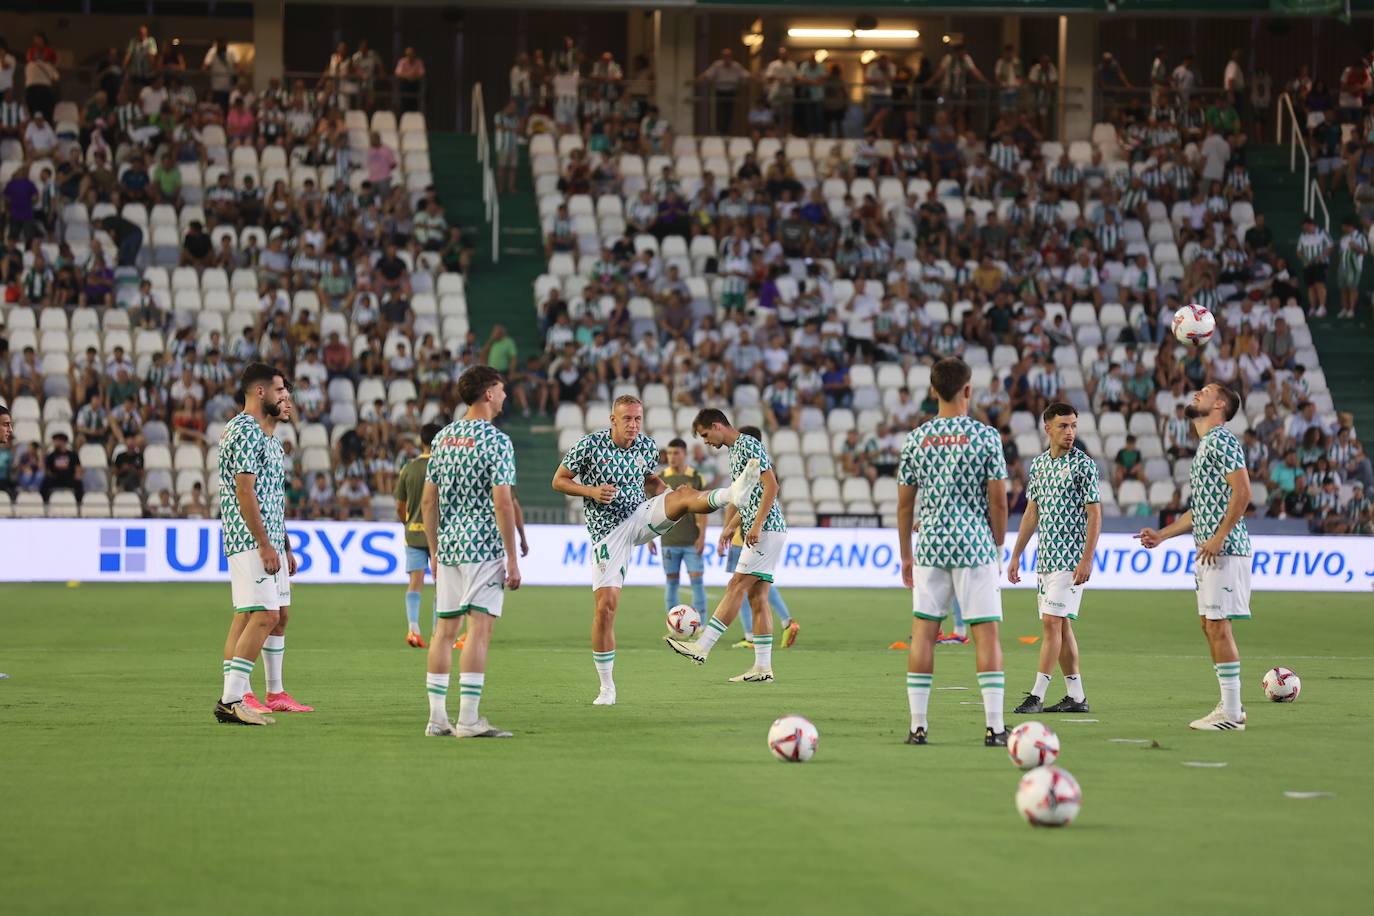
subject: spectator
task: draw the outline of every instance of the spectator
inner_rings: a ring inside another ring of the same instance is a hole
[[[1122,448],[1118,450],[1113,460],[1112,479],[1114,488],[1119,488],[1122,482],[1127,479],[1135,480],[1145,484],[1150,483],[1145,476],[1143,457],[1137,445],[1137,438],[1133,435],[1128,435]]]
[[[39,491],[45,503],[49,501],[52,493],[59,490],[71,491],[79,503],[84,493],[84,487],[81,477],[81,465],[76,454],[69,446],[69,438],[66,433],[59,432],[52,435],[52,447],[45,459]]]
[[[35,115],[41,112],[46,120],[51,121],[57,100],[56,89],[60,76],[57,66],[57,53],[48,43],[45,33],[37,30],[26,53],[25,78],[25,103],[28,110]]]

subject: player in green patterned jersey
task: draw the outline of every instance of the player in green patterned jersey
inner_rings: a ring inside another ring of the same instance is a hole
[[[226,424],[220,440],[220,504],[224,552],[228,560],[233,606],[246,622],[231,625],[230,642],[225,648],[224,692],[214,711],[216,719],[222,723],[265,725],[273,721],[243,703],[253,668],[269,635],[278,624],[280,607],[289,603],[289,576],[295,569],[285,535],[285,477],[280,451],[268,441],[289,395],[283,372],[263,363],[253,363],[244,369],[239,387],[244,397],[244,409]]]
[[[429,647],[426,685],[430,711],[424,735],[487,738],[510,737],[512,733],[495,728],[478,713],[484,687],[486,659],[495,620],[502,616],[505,592],[519,589],[521,582],[515,528],[514,488],[516,484],[515,456],[510,438],[491,422],[501,411],[507,393],[500,373],[489,366],[475,366],[462,373],[457,391],[468,408],[464,416],[443,428],[432,442],[421,501],[424,530],[435,574],[437,625]],[[446,702],[452,664],[452,646],[463,616],[467,616],[468,632],[460,657],[460,709],[456,723],[448,720]]]
[[[1050,447],[1030,463],[1027,493],[1028,502],[1010,559],[1008,580],[1019,584],[1021,557],[1031,536],[1039,532],[1035,564],[1038,581],[1038,609],[1043,631],[1039,668],[1033,687],[1013,713],[1066,712],[1087,713],[1090,709],[1083,690],[1077,643],[1071,623],[1078,618],[1083,586],[1091,576],[1094,552],[1101,529],[1098,465],[1082,450],[1074,447],[1079,417],[1075,407],[1058,401],[1045,408],[1042,418]],[[1064,675],[1068,695],[1048,708],[1042,704],[1057,662]]]
[[[729,680],[736,682],[769,682],[774,679],[771,664],[773,618],[767,602],[776,567],[780,563],[786,541],[786,524],[777,498],[779,486],[771,461],[760,439],[735,429],[721,410],[710,408],[700,411],[693,422],[693,432],[712,448],[729,447],[731,469],[736,481],[743,480],[747,467],[758,467],[757,481],[749,486],[742,501],[735,501],[728,510],[717,550],[725,555],[735,530],[742,530],[745,552],[735,567],[724,595],[696,642],[689,642],[666,635],[665,640],[675,652],[703,665],[711,650],[739,614],[746,594],[753,608],[761,609],[753,618],[754,665],[744,673]]]
[[[1160,530],[1145,527],[1137,536],[1145,548],[1152,548],[1175,536],[1192,531],[1196,550],[1195,580],[1199,618],[1212,655],[1222,698],[1213,712],[1189,724],[1191,729],[1223,731],[1245,730],[1245,714],[1241,701],[1240,660],[1230,621],[1250,618],[1251,546],[1244,517],[1250,503],[1251,492],[1243,445],[1225,424],[1235,417],[1241,403],[1238,393],[1215,383],[1198,391],[1186,409],[1200,440],[1190,467],[1191,508],[1171,524]]]
[[[932,366],[931,383],[938,399],[938,416],[909,433],[899,462],[897,522],[903,585],[913,592],[913,620],[906,685],[912,722],[907,744],[925,745],[928,733],[927,714],[933,679],[934,649],[942,624],[956,597],[973,635],[979,684],[985,712],[987,746],[1005,746],[1007,737],[1003,709],[1005,682],[998,631],[1002,615],[1000,588],[1001,545],[1005,539],[1008,508],[1005,490],[1007,469],[999,435],[994,429],[967,416],[971,394],[971,370],[960,358],[948,357]],[[912,540],[916,495],[921,493],[920,540],[913,556]]]
[[[565,455],[553,479],[552,489],[565,495],[582,498],[589,536],[595,611],[592,630],[593,660],[601,686],[593,705],[615,705],[616,691],[613,674],[615,651],[614,619],[633,548],[646,543],[655,552],[655,540],[688,513],[707,514],[726,505],[738,505],[757,483],[760,471],[757,462],[747,462],[730,487],[701,491],[686,486],[668,490],[658,474],[659,448],[652,438],[642,433],[644,410],[640,399],[626,394],[613,402],[610,427],[585,435]]]

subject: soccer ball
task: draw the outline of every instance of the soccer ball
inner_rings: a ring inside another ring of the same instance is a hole
[[[1263,677],[1262,684],[1265,695],[1273,702],[1292,702],[1298,698],[1301,688],[1300,678],[1291,670],[1282,666],[1269,669]]]
[[[1011,761],[1023,770],[1053,764],[1058,757],[1060,745],[1057,735],[1045,725],[1036,721],[1027,721],[1015,727],[1008,736],[1007,749]]]
[[[1016,808],[1032,826],[1060,827],[1071,823],[1078,813],[1081,806],[1082,795],[1077,781],[1066,770],[1053,766],[1041,766],[1031,770],[1022,777],[1016,793]]]
[[[685,605],[677,605],[670,610],[667,615],[667,625],[675,634],[686,637],[690,637],[696,634],[701,625],[701,616],[693,607]]]
[[[1216,327],[1215,317],[1207,308],[1196,304],[1190,304],[1177,310],[1172,321],[1172,333],[1182,343],[1195,346],[1203,346],[1212,338]]]
[[[818,731],[810,721],[800,716],[790,715],[777,719],[771,726],[768,733],[768,748],[777,759],[787,762],[807,762],[814,756],[818,742]]]

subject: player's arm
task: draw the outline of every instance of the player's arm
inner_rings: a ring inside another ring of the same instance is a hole
[[[1016,584],[1020,582],[1019,568],[1021,557],[1031,537],[1038,528],[1038,504],[1033,500],[1029,500],[1021,521],[1017,539],[1011,555],[1007,575],[1009,582]]]
[[[728,504],[725,508],[725,515],[718,543],[718,553],[722,556],[726,556],[732,539],[741,522],[741,518],[736,507],[732,504]]]
[[[1006,482],[1004,478],[988,480],[987,485],[987,493],[989,505],[989,524],[999,560],[1006,535],[1008,516],[1008,504],[1006,496]]]
[[[434,570],[437,578],[437,565],[438,549],[437,544],[439,517],[439,493],[437,485],[432,481],[426,480],[423,487],[421,498],[421,511],[424,529],[431,560],[431,566]]]
[[[515,526],[519,541],[520,551],[520,556],[527,556],[529,549],[525,529],[525,523],[522,506],[513,489],[512,491],[512,499],[514,504],[515,522]]]
[[[510,485],[499,485],[492,488],[492,495],[497,523],[506,553],[506,589],[512,591],[520,588],[521,580],[516,543],[516,502]]]
[[[763,487],[763,493],[754,522],[750,529],[745,535],[745,544],[751,547],[757,544],[761,536],[763,525],[774,503],[779,490],[779,485],[774,471],[770,468],[761,472],[760,481]]]
[[[898,489],[897,522],[902,581],[905,587],[913,588],[912,569],[913,560],[912,543],[912,535],[914,520],[915,499],[917,490],[915,485],[899,484]]]
[[[1230,471],[1225,478],[1232,489],[1226,513],[1213,536],[1206,542],[1197,548],[1197,563],[1204,565],[1214,564],[1221,552],[1230,533],[1249,507],[1251,493],[1248,473],[1244,467]]]
[[[1133,537],[1141,541],[1141,545],[1149,549],[1155,547],[1167,540],[1192,530],[1192,513],[1189,509],[1171,524],[1160,530],[1145,528]]]
[[[297,562],[291,547],[289,533],[285,539],[285,550],[288,576],[294,576],[297,571]]]
[[[1100,501],[1085,505],[1087,524],[1084,552],[1074,573],[1073,581],[1075,585],[1081,585],[1087,582],[1091,575],[1096,546],[1101,530],[1102,515]]]
[[[281,559],[268,537],[254,488],[256,475],[251,473],[240,473],[235,476],[235,490],[242,518],[257,544],[259,554],[265,570],[268,574],[275,574],[281,567]]]
[[[555,491],[568,496],[590,499],[603,504],[608,504],[613,500],[617,489],[613,484],[603,484],[597,487],[588,486],[577,482],[575,473],[565,466],[559,465],[552,482],[552,487]]]
[[[704,553],[706,530],[705,518],[698,520],[698,531],[695,548],[699,555]],[[694,473],[695,478],[693,482],[696,489],[701,490],[706,489],[704,478],[698,473]]]
[[[652,474],[645,477],[644,487],[647,498],[652,498],[669,489],[665,481],[657,474]]]

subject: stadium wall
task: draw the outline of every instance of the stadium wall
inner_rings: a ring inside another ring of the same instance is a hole
[[[0,581],[171,582],[227,580],[227,564],[222,554],[219,523],[211,521],[33,519],[0,521],[0,553],[14,561],[0,566]],[[401,584],[405,582],[402,528],[396,523],[292,522],[288,532],[300,567],[295,582]],[[1256,591],[1369,592],[1374,586],[1374,537],[1291,537],[1254,535],[1253,584]],[[899,563],[894,535],[889,530],[812,528],[791,530],[778,581],[788,587],[898,587]],[[1145,550],[1128,534],[1102,534],[1092,586],[1103,589],[1192,589],[1194,554],[1187,539],[1179,538],[1153,551]],[[521,562],[526,585],[589,585],[586,530],[568,525],[533,525],[528,528],[530,555]],[[664,576],[658,559],[644,546],[635,549],[627,579],[629,585],[661,586]],[[727,579],[723,560],[707,540],[706,584],[720,587]],[[1004,549],[1004,561],[1016,535],[1011,531]],[[1023,559],[1029,573],[1035,563],[1033,554]],[[1003,586],[1032,588],[1033,578],[1024,576],[1022,586]]]

